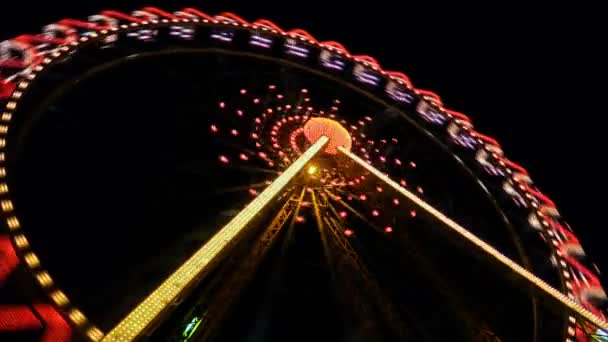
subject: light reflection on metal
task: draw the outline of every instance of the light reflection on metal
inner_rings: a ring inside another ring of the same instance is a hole
[[[256,215],[261,210],[269,204],[284,188],[306,165],[310,160],[322,150],[328,142],[329,138],[322,136],[254,200],[250,203],[225,226],[183,264],[141,303],[132,311],[111,331],[104,337],[103,341],[131,341],[141,334],[155,318],[162,314],[171,304],[195,279],[220,253],[247,225]]]
[[[487,243],[479,238],[457,223],[404,188],[377,169],[346,149],[338,147],[339,151],[351,159],[405,197],[410,201],[440,221],[446,226],[466,239],[478,247],[492,257],[525,279],[572,311],[576,312],[580,316],[591,323],[604,330],[608,331],[608,323],[596,315],[557,290],[541,279],[504,255]]]

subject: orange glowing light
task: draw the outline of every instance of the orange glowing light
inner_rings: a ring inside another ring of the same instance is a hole
[[[325,152],[329,154],[337,154],[337,148],[341,146],[347,150],[351,150],[352,143],[351,138],[347,130],[339,123],[333,120],[325,118],[316,117],[310,119],[304,126],[304,134],[309,141],[312,142],[316,141],[322,136],[327,136],[330,140],[325,149]]]

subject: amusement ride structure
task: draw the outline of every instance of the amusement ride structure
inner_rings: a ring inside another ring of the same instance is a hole
[[[445,325],[455,339],[502,340],[608,341],[607,298],[595,268],[553,202],[536,187],[525,169],[507,158],[497,141],[476,131],[467,115],[444,108],[441,99],[432,92],[415,88],[404,73],[384,70],[373,57],[354,55],[337,41],[319,41],[302,29],[284,30],[268,20],[247,21],[229,12],[212,16],[190,7],[174,12],[148,7],[128,13],[106,10],[82,20],[67,19],[45,26],[40,34],[25,34],[0,43],[0,206],[2,218],[0,241],[0,339],[56,341],[225,340],[235,332],[228,329],[246,309],[243,298],[265,297],[257,275],[264,271],[276,278],[277,269],[297,269],[294,283],[303,282],[305,270],[291,267],[294,246],[310,252],[313,239],[332,285],[337,304],[348,316],[335,331],[357,331],[357,338],[384,340],[434,340],[446,335],[436,327]],[[140,280],[155,261],[167,264],[170,271]],[[162,253],[162,241],[175,245],[172,258]],[[197,235],[192,246],[170,235]],[[255,305],[274,305],[267,297]]]

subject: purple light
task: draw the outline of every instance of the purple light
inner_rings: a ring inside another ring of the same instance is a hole
[[[386,93],[392,98],[397,101],[402,103],[409,104],[413,103],[415,98],[411,93],[407,91],[405,87],[400,85],[396,82],[390,81],[386,88]]]
[[[308,57],[309,53],[309,49],[306,48],[298,45],[294,39],[287,39],[285,46],[287,54],[295,56],[304,58]]]
[[[321,62],[322,63],[320,64],[329,69],[332,69],[340,71],[344,70],[345,64],[344,60],[340,57],[338,55],[334,54],[329,51],[325,50],[323,50],[320,55]]]
[[[270,48],[272,45],[273,40],[271,39],[258,34],[253,34],[250,38],[249,42],[251,45],[260,47],[265,48]]]
[[[234,32],[230,31],[218,31],[211,34],[211,38],[213,38],[213,39],[225,42],[232,42],[232,41],[234,38]]]
[[[443,125],[447,122],[447,118],[445,115],[431,107],[431,105],[426,101],[420,101],[416,109],[417,113],[426,121],[432,123]]]
[[[380,80],[380,78],[377,73],[371,71],[361,65],[357,65],[354,69],[353,74],[354,72],[355,79],[356,79],[361,82],[367,84],[374,86],[379,84]]]

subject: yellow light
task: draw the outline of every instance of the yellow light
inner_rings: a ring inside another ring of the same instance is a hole
[[[20,226],[18,219],[14,216],[12,216],[6,219],[6,221],[8,226],[11,231],[14,230],[18,229]]]
[[[307,163],[325,147],[330,140],[326,136],[322,136],[296,160],[272,183],[257,197],[251,202],[205,244],[197,251],[160,285],[103,338],[104,341],[131,341],[138,337],[146,327],[170,305],[205,269],[211,262],[215,260],[222,251],[248,224],[252,219],[278,195],[282,192],[287,184],[304,169]]]
[[[463,227],[415,195],[404,188],[377,169],[346,149],[338,147],[339,151],[353,160],[358,164],[374,175],[422,209],[467,240],[510,269],[515,273],[524,278],[544,292],[548,294],[565,306],[577,313],[588,321],[605,330],[608,330],[608,322],[607,322],[560,292],[538,277],[504,255],[487,243],[479,238]],[[570,275],[564,272],[564,275]]]
[[[67,297],[62,291],[58,290],[56,290],[51,294],[51,298],[58,306],[62,306],[68,303],[69,301]]]
[[[3,200],[1,201],[0,202],[0,207],[1,207],[3,211],[8,212],[12,211],[14,209],[13,206],[12,202],[9,200]],[[0,168],[0,176],[4,176],[3,168]]]
[[[39,266],[40,264],[38,257],[33,253],[31,252],[24,256],[24,258],[27,264],[30,268],[34,268]]]
[[[25,248],[29,246],[29,243],[27,239],[24,235],[20,234],[21,235],[16,235],[14,238],[15,244],[16,244],[18,248]]]
[[[39,273],[36,276],[37,281],[39,282],[42,287],[47,287],[51,285],[52,285],[53,282],[52,279],[48,273],[49,272],[44,271]]]
[[[86,323],[86,317],[77,309],[72,309],[69,314],[69,318],[76,324],[78,325],[82,325],[85,321]]]
[[[307,173],[310,175],[312,175],[316,173],[318,169],[317,168],[316,166],[312,165],[307,169]]]
[[[103,336],[103,335],[102,331],[95,327],[93,327],[88,330],[86,334],[92,341],[99,341]]]

